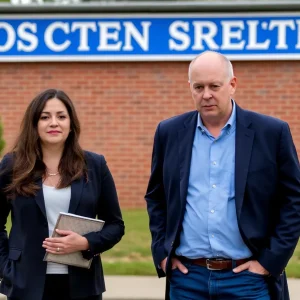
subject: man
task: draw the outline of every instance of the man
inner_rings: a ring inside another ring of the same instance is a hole
[[[294,146],[288,124],[275,118],[241,109],[232,98],[238,85],[230,61],[221,54],[209,51],[201,54],[192,61],[189,68],[189,83],[192,96],[197,110],[180,115],[159,123],[155,134],[152,161],[152,171],[146,195],[147,207],[150,219],[150,228],[152,235],[152,253],[159,277],[167,275],[169,288],[166,294],[166,299],[176,300],[187,299],[191,300],[214,299],[231,300],[235,299],[278,300],[289,300],[286,277],[284,270],[296,246],[300,231],[300,174],[298,157]]]

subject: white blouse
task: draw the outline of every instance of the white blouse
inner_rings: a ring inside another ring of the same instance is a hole
[[[64,188],[60,189],[50,186],[43,184],[43,190],[46,212],[48,223],[49,233],[49,237],[51,236],[55,226],[58,217],[60,212],[68,212],[70,202],[71,194],[71,187]],[[60,264],[49,262],[47,264],[47,274],[68,274],[68,266]]]

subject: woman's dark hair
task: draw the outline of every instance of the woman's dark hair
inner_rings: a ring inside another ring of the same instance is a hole
[[[58,168],[58,170],[61,175],[61,179],[58,188],[63,188],[69,186],[71,182],[77,179],[81,176],[87,174],[86,165],[83,151],[79,144],[80,124],[74,106],[72,102],[64,91],[53,89],[47,89],[35,97],[29,105],[22,120],[20,132],[12,151],[13,160],[12,175],[12,182],[7,186],[6,191],[12,200],[17,195],[30,196],[34,196],[40,188],[36,181],[42,178],[46,171],[46,167],[43,161],[43,156],[37,127],[39,119],[47,101],[55,98],[61,100],[66,107],[70,117],[70,132],[65,142],[63,153]]]

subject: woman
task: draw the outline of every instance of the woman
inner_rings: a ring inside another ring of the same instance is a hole
[[[66,300],[71,299],[100,300],[105,289],[103,273],[99,254],[111,248],[119,242],[124,233],[124,226],[113,179],[103,156],[82,150],[79,144],[80,125],[72,102],[62,90],[49,89],[38,95],[28,106],[21,127],[20,134],[12,151],[3,158],[0,168],[0,275],[2,279],[0,293],[6,294],[10,300]],[[60,211],[104,220],[105,224],[101,232],[94,232],[82,236],[70,231],[59,231],[60,238],[50,238],[58,215]],[[93,259],[90,269],[43,262],[46,251],[58,255],[80,251],[85,259]],[[12,228],[8,239],[5,224],[10,211],[12,219]]]

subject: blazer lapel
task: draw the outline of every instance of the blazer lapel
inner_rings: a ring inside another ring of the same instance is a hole
[[[42,179],[39,179],[37,182],[37,183],[39,186],[40,187],[35,197],[35,200],[38,206],[46,219],[47,219],[46,211],[45,206],[43,191],[42,184]]]
[[[184,203],[186,199],[187,193],[189,176],[191,160],[193,141],[194,141],[194,137],[197,121],[198,112],[196,110],[195,113],[191,115],[189,119],[184,122],[184,128],[178,131],[179,156],[180,170],[180,198],[182,203]]]
[[[235,196],[237,216],[239,220],[239,218],[243,202],[246,184],[247,177],[251,155],[253,143],[255,132],[251,129],[249,127],[252,121],[246,118],[246,112],[237,106],[237,116],[236,127],[235,162]]]
[[[77,208],[81,198],[84,182],[84,176],[81,176],[80,179],[78,179],[72,182],[71,187],[71,196],[69,208],[68,212],[71,213],[75,214]]]

